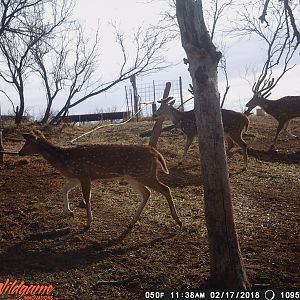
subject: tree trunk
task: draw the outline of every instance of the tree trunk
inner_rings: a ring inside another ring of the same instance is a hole
[[[22,121],[24,113],[25,107],[24,89],[22,88],[21,90],[21,88],[18,90],[19,94],[19,102],[20,106],[17,106],[15,118],[15,121],[16,125],[20,125],[20,124]]]
[[[156,149],[158,141],[162,131],[162,127],[164,120],[164,118],[158,118],[152,130],[151,137],[150,135],[149,145],[155,147]],[[170,92],[171,86],[171,82],[166,82],[165,88],[163,94],[162,99],[164,99],[168,97]]]
[[[51,107],[51,103],[48,103],[46,109],[46,110],[42,119],[41,122],[42,123],[44,124],[47,123],[50,117]]]
[[[15,119],[15,123],[19,126],[22,121],[24,113],[24,102],[19,106],[21,107],[17,110]]]
[[[56,115],[56,116],[48,123],[52,125],[58,123],[58,122],[61,117],[66,115],[68,111],[69,107],[69,105],[70,101],[68,100],[65,105]]]
[[[0,151],[4,151],[2,136],[2,126],[0,129]],[[1,153],[0,156],[0,164],[2,164],[4,162],[3,153]]]
[[[217,66],[222,54],[217,51],[210,38],[203,19],[202,1],[188,0],[176,0],[177,17],[181,33],[182,44],[186,52],[189,64],[189,69],[194,89],[195,113],[198,131],[200,155],[204,190],[206,222],[208,231],[209,248],[210,252],[211,281],[215,288],[230,289],[247,289],[249,285],[242,261],[238,240],[235,228],[227,163],[224,146],[224,137],[219,99],[217,72]]]

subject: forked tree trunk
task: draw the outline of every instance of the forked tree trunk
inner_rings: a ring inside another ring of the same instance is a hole
[[[149,142],[149,145],[155,147],[156,149],[158,141],[158,140],[162,131],[162,127],[164,120],[165,119],[161,117],[157,119],[153,128],[152,131]],[[164,99],[168,97],[170,92],[171,86],[171,82],[167,82],[165,86],[165,87],[162,99]]]
[[[217,66],[221,56],[212,43],[206,28],[203,17],[202,1],[196,0],[176,0],[177,17],[180,29],[182,44],[186,52],[189,64],[189,69],[194,89],[195,113],[198,132],[201,164],[203,179],[206,221],[207,224],[210,254],[211,280],[216,288],[235,289],[247,289],[249,285],[243,264],[234,222],[230,187],[227,164],[224,146],[224,140],[219,99],[217,72]]]

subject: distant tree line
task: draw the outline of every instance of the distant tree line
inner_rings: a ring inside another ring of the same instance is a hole
[[[119,69],[108,82],[102,80],[105,74],[101,74],[100,53],[102,48],[101,41],[101,32],[99,28],[92,34],[87,34],[79,21],[74,19],[73,11],[77,0],[0,0],[0,91],[2,95],[1,100],[5,98],[11,103],[16,123],[20,125],[29,98],[27,82],[32,79],[39,80],[43,87],[41,102],[45,103],[45,108],[41,119],[42,123],[54,123],[67,114],[71,108],[105,91],[134,75],[145,74],[163,69],[169,66],[166,62],[166,46],[169,41],[179,36],[179,29],[176,17],[176,0],[154,0],[168,3],[169,11],[162,12],[163,18],[159,25],[146,28],[139,27],[131,36],[128,43],[128,33],[124,34],[117,26],[112,24],[112,33],[119,48],[119,55],[116,60],[121,61]],[[218,44],[223,45],[222,38],[216,34],[222,32],[220,20],[229,9],[237,14],[231,28],[226,28],[225,35],[230,34],[244,36],[257,35],[265,44],[265,62],[261,69],[261,75],[255,81],[263,82],[273,77],[273,69],[282,66],[283,72],[278,78],[277,82],[292,67],[291,60],[300,42],[300,35],[295,14],[299,5],[296,1],[280,0],[266,0],[262,2],[241,2],[233,0],[210,0],[204,10],[204,16],[207,20],[208,28],[211,40],[217,39]],[[229,87],[225,56],[223,55],[218,66],[225,72],[226,86],[222,102],[223,104]],[[54,102],[59,108],[55,113],[53,107]]]
[[[154,27],[144,28],[140,27],[131,37],[130,50],[125,36],[118,27],[112,24],[112,33],[120,50],[117,60],[121,62],[119,70],[109,82],[103,82],[99,60],[101,48],[100,28],[92,36],[86,34],[82,25],[72,17],[75,4],[75,0],[0,0],[0,78],[9,88],[0,88],[2,95],[10,101],[15,115],[15,123],[19,125],[24,115],[26,105],[30,96],[27,92],[27,82],[31,79],[39,79],[43,87],[45,108],[41,121],[43,123],[55,123],[61,117],[67,114],[70,109],[92,97],[106,91],[120,82],[129,79],[132,75],[143,74],[160,70],[168,66],[163,54],[165,46],[170,38],[167,34],[162,34]],[[53,105],[54,101],[59,102],[60,109],[53,115]],[[17,93],[17,97],[12,95],[12,90]]]

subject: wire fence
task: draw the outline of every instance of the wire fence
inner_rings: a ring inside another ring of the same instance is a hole
[[[167,82],[171,82],[171,89],[169,95],[180,101],[179,106],[183,99],[183,94],[182,81],[179,76],[178,80],[163,80],[157,81],[153,80],[152,82],[137,84],[136,85],[137,102],[138,101],[136,108],[134,104],[135,99],[134,98],[135,92],[133,86],[129,85],[125,86],[125,90],[127,105],[127,110],[131,112],[132,116],[136,111],[136,109],[140,110],[139,117],[151,117],[153,114],[153,112],[156,108],[156,101],[162,99],[165,87]]]

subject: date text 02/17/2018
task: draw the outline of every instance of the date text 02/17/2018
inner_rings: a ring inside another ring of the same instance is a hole
[[[300,299],[300,291],[280,291],[274,290],[268,289],[270,290],[245,291],[205,291],[201,290],[181,291],[145,291],[144,295],[144,299],[171,300],[200,299],[210,300],[217,299],[229,299],[262,300],[275,300],[296,299]]]

